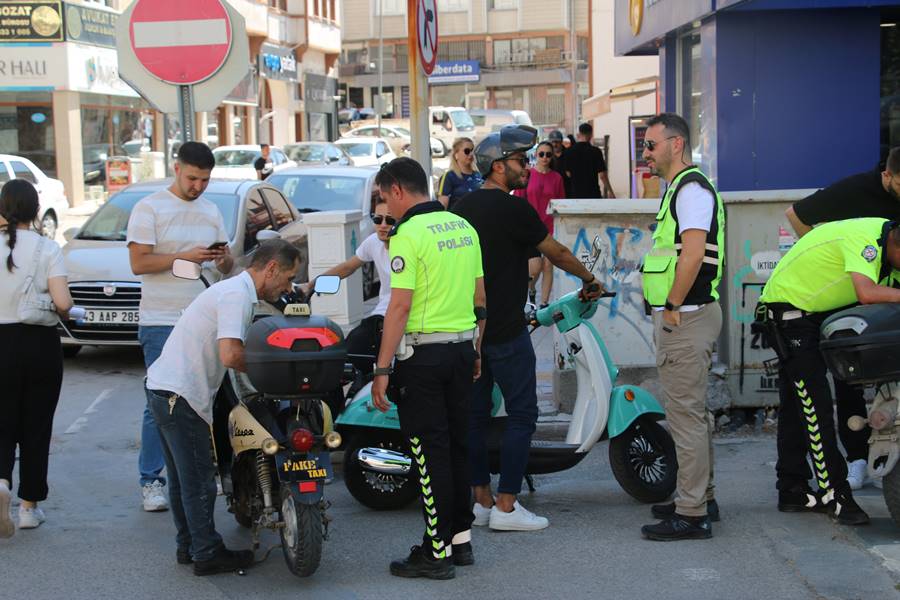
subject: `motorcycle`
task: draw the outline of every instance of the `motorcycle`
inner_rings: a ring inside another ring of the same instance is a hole
[[[563,336],[566,359],[575,368],[577,384],[576,402],[565,442],[532,440],[526,472],[526,484],[534,492],[532,476],[562,471],[576,466],[599,441],[609,439],[609,457],[614,476],[625,491],[641,502],[660,502],[671,496],[676,486],[677,463],[674,444],[668,431],[657,422],[664,418],[664,411],[652,394],[634,385],[614,385],[619,371],[611,359],[601,335],[590,321],[598,306],[598,299],[582,302],[576,290],[533,313],[531,328],[555,326]],[[411,457],[408,441],[401,435],[396,405],[383,414],[371,403],[371,383],[360,390],[335,421],[335,427],[346,440],[344,448],[344,474],[346,487],[354,498],[369,508],[383,510],[400,508],[417,497],[418,490],[411,472]],[[491,472],[499,473],[502,436],[505,425],[502,394],[496,385],[493,391],[492,417],[488,441]],[[599,237],[594,239],[590,270],[596,265],[601,249]],[[615,293],[604,293],[603,298],[615,297]]]
[[[847,423],[851,430],[860,431],[868,424],[871,428],[867,469],[869,477],[881,477],[883,497],[894,522],[900,526],[900,469],[896,468],[900,454],[900,353],[900,307],[896,304],[869,304],[855,307],[838,312],[826,319],[821,326],[820,349],[833,376],[851,385],[874,390],[875,394],[866,417],[852,416]]]
[[[341,435],[333,429],[331,413],[323,399],[343,378],[346,353],[341,327],[323,317],[310,316],[309,306],[295,296],[281,300],[282,314],[260,315],[248,329],[245,344],[246,375],[230,370],[225,388],[234,393],[233,406],[227,416],[227,436],[230,452],[214,442],[222,487],[228,506],[238,524],[251,530],[254,551],[260,547],[260,535],[264,529],[278,531],[285,560],[290,571],[301,578],[311,575],[318,569],[330,519],[325,513],[329,505],[324,496],[325,482],[333,476],[329,452],[341,445]],[[200,266],[186,261],[177,261],[173,271],[178,277],[201,280]],[[338,277],[319,277],[314,291],[319,294],[336,293],[340,281]]]

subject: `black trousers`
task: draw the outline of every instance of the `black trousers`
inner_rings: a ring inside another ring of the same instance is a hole
[[[49,450],[52,432],[53,419],[61,388],[63,368],[62,354],[59,335],[54,327],[19,324],[0,325],[0,364],[3,370],[3,390],[0,394],[0,478],[11,482],[17,446],[19,451],[19,477],[18,495],[22,500],[37,502],[45,500],[48,494],[47,478]]]
[[[457,543],[471,541],[469,532],[473,519],[467,444],[469,411],[475,353],[471,342],[449,344],[432,344],[416,346],[413,356],[403,361],[397,361],[392,383],[400,389],[396,400],[402,433],[409,438],[415,468],[418,472],[426,527],[424,538],[425,548],[430,549],[436,559],[452,555],[451,545],[457,535]]]
[[[861,431],[853,431],[848,427],[847,422],[850,417],[857,416],[867,417],[867,407],[862,388],[849,385],[836,379],[834,383],[838,424],[838,432],[840,441],[844,448],[848,462],[864,459],[868,459],[869,446],[868,441],[871,434],[871,429],[867,424]]]
[[[834,408],[825,362],[819,350],[819,329],[824,317],[812,315],[782,322],[778,326],[790,351],[790,356],[781,358],[779,375],[780,399],[777,440],[778,456],[776,465],[777,489],[781,491],[797,491],[807,489],[811,478],[815,476],[817,485],[826,502],[830,501],[834,491],[847,488],[847,466],[838,446],[833,414]],[[813,470],[811,474],[806,455],[811,457]],[[774,340],[770,340],[772,347],[778,347]]]

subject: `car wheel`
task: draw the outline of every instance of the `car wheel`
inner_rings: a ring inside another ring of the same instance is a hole
[[[58,228],[58,222],[54,212],[48,209],[41,221],[41,231],[45,238],[51,239],[51,240],[55,238]]]

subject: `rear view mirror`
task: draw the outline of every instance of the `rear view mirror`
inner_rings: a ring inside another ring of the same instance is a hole
[[[197,263],[182,259],[175,259],[172,269],[172,273],[175,277],[188,280],[199,280],[201,276],[202,266]]]
[[[335,294],[339,290],[341,278],[336,275],[323,275],[316,278],[314,291],[318,294]]]
[[[281,235],[277,231],[269,229],[270,230],[263,230],[258,232],[256,236],[258,242],[262,242],[274,239],[280,239]]]

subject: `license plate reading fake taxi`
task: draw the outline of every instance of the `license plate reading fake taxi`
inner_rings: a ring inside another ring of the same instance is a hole
[[[139,320],[139,311],[135,310],[104,310],[86,309],[83,318],[77,321],[78,323],[89,324],[138,324]]]
[[[308,455],[301,459],[284,458],[283,460],[278,460],[278,469],[282,480],[299,481],[317,479],[325,479],[329,477],[330,463],[330,457],[326,452],[318,455],[312,454]]]

